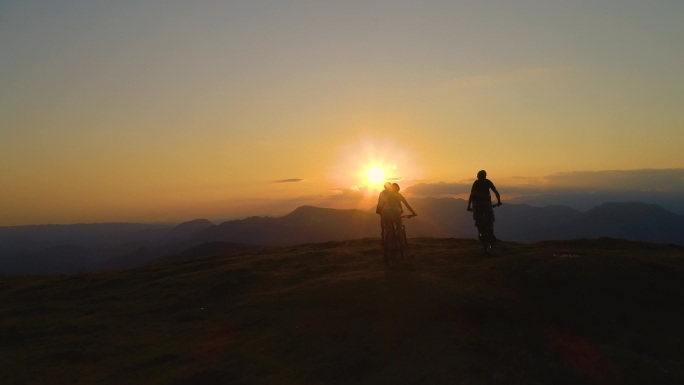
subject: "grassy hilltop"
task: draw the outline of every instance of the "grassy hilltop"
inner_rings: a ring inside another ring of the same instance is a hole
[[[544,242],[534,244],[500,243],[492,255],[485,258],[474,240],[412,239],[412,259],[387,271],[380,260],[378,239],[301,245],[236,256],[212,256],[158,264],[126,271],[58,277],[0,277],[0,383],[5,384],[385,384],[684,384],[684,249],[677,247],[605,239]]]

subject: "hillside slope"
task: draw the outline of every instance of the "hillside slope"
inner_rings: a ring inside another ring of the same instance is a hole
[[[271,249],[237,256],[210,256],[157,264],[117,273],[76,275],[68,277],[0,277],[0,383],[9,384],[341,384],[684,384],[684,362],[681,300],[684,296],[684,252],[682,248],[605,239],[544,242],[533,244],[500,243],[491,257],[483,257],[473,240],[419,238],[412,240],[412,258],[389,271],[381,264],[377,239],[323,243]]]

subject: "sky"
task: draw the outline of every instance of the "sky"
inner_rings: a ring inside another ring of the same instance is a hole
[[[566,193],[587,194],[606,189],[633,197],[652,190],[671,197],[684,196],[684,107],[684,2],[677,0],[636,0],[550,1],[546,0],[300,1],[176,1],[172,0],[106,1],[0,0],[0,226],[58,223],[107,222],[157,222],[284,214],[303,204],[342,208],[371,208],[384,179],[398,182],[407,196],[463,196],[479,169],[486,169],[506,200],[521,200],[551,192],[557,198]]]

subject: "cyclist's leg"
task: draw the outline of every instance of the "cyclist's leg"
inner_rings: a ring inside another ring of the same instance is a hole
[[[403,230],[401,214],[399,212],[395,218],[395,232],[397,235],[397,241],[400,246],[402,246],[405,244],[405,240],[403,234]]]
[[[489,232],[488,234],[492,243],[496,241],[497,239],[494,234],[494,226],[495,218],[492,203],[488,201],[488,205],[486,206],[488,221],[488,228]]]
[[[487,226],[486,221],[486,215],[485,210],[484,212],[485,207],[482,202],[478,201],[473,201],[472,204],[473,219],[478,230],[478,238],[482,239],[482,236],[486,234],[485,230]]]
[[[400,247],[401,247],[401,238],[399,234],[400,228],[400,221],[401,223],[400,213],[397,213],[393,212],[391,216],[391,222],[390,229],[389,229],[392,234],[393,239],[395,243],[395,246]]]
[[[395,238],[394,224],[392,216],[390,211],[386,210],[382,214],[384,234],[384,247],[389,248],[393,248],[395,243],[394,236]]]
[[[382,221],[382,241],[383,257],[385,265],[388,267],[393,264],[394,258],[394,243],[390,218],[389,218],[384,211],[381,215]]]

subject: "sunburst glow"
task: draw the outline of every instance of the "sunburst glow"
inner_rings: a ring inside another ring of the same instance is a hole
[[[358,198],[357,207],[372,206],[378,200],[378,194],[383,188],[384,182],[401,182],[404,188],[410,186],[410,182],[415,180],[418,175],[416,164],[405,148],[388,139],[379,140],[371,138],[367,138],[355,143],[351,143],[343,149],[338,164],[331,171],[330,178],[341,190],[349,193],[353,192]]]
[[[373,166],[368,170],[367,175],[368,181],[374,184],[378,184],[384,182],[385,178],[385,173],[384,169],[379,166]]]

